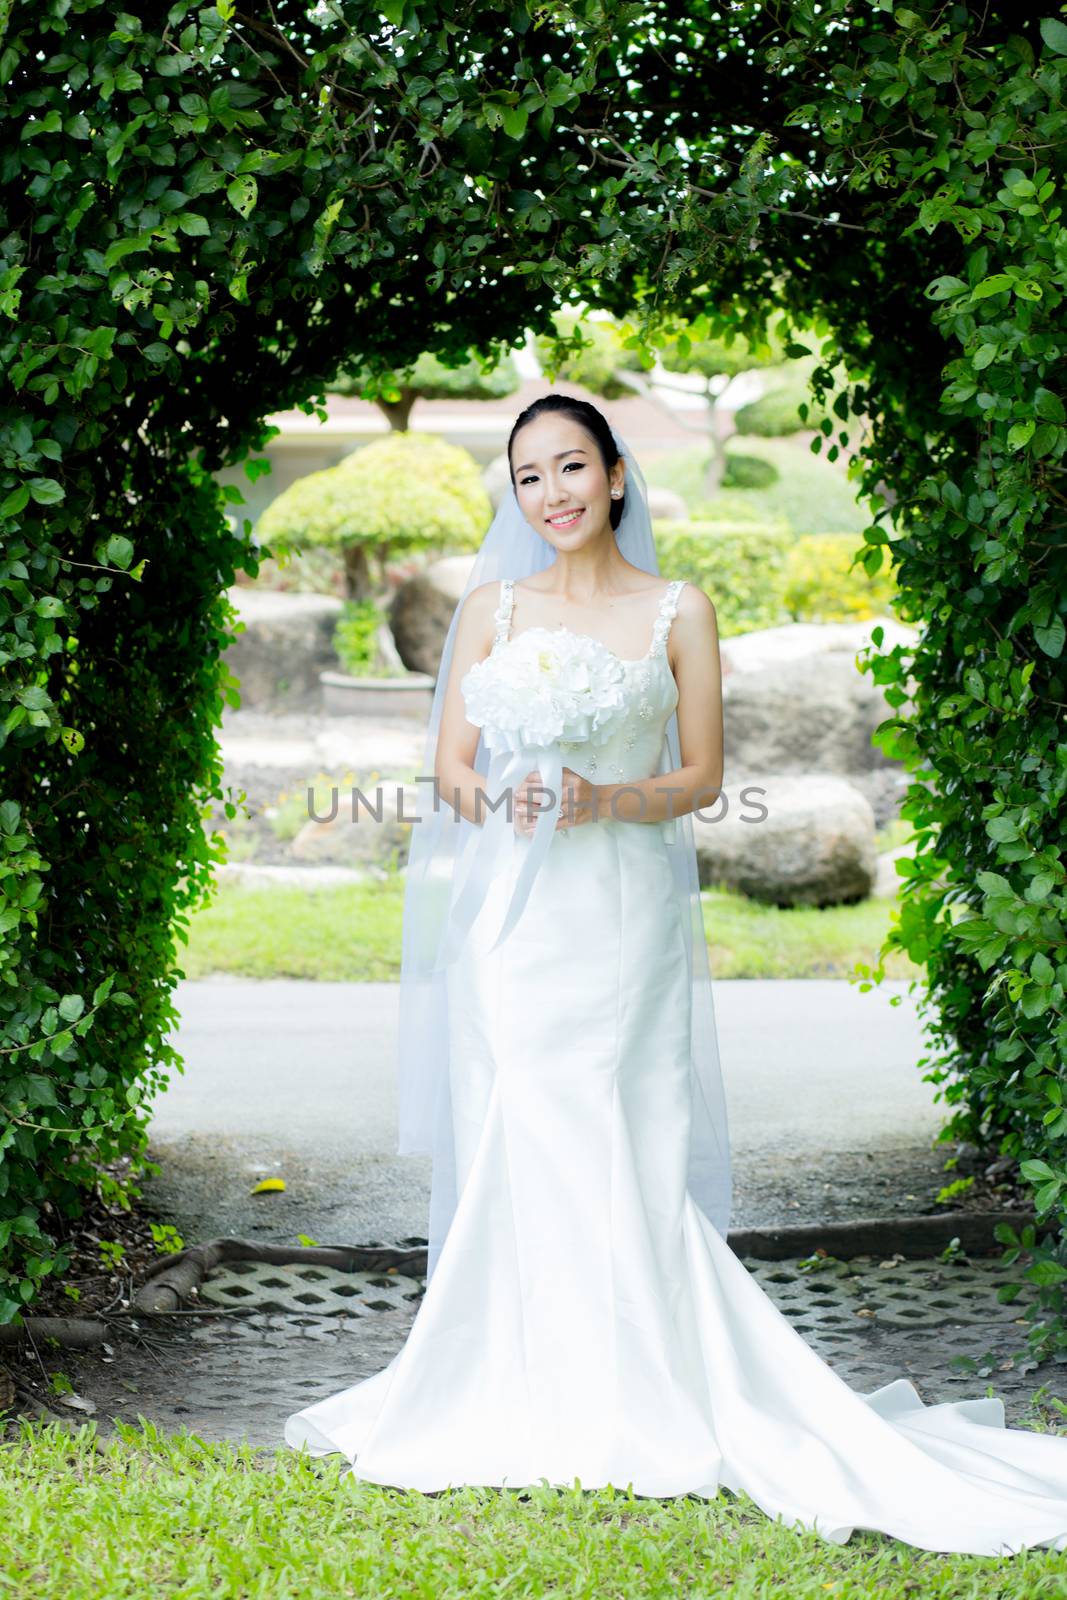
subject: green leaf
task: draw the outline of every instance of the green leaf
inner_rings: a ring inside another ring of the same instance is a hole
[[[1044,1182],[1055,1179],[1056,1175],[1053,1170],[1043,1159],[1033,1159],[1020,1162],[1020,1173],[1029,1183]]]
[[[1067,1278],[1067,1268],[1051,1260],[1042,1260],[1037,1262],[1025,1272],[1025,1276],[1034,1283],[1043,1286],[1061,1283]]]
[[[121,535],[111,535],[108,540],[105,549],[105,564],[119,567],[124,570],[128,569],[134,553],[134,546],[129,539]]]
[[[1008,274],[1000,273],[984,278],[972,291],[972,297],[977,300],[985,299],[1009,289],[1013,287],[1014,280]]]
[[[17,691],[16,698],[20,704],[28,710],[46,710],[53,704],[44,686],[38,685],[28,685]]]
[[[35,501],[40,504],[54,504],[64,499],[65,492],[62,486],[56,480],[48,478],[34,478],[29,481],[29,491]]]
[[[1051,658],[1058,659],[1063,651],[1065,640],[1065,623],[1062,617],[1057,616],[1045,627],[1034,627],[1034,637],[1042,651]]]
[[[115,974],[111,973],[97,985],[93,993],[92,1003],[95,1008],[109,995],[113,987],[115,979]]]
[[[936,278],[928,285],[925,291],[926,297],[936,300],[942,300],[950,298],[968,289],[968,284],[956,276],[947,275]]]
[[[527,109],[522,107],[507,107],[502,109],[501,120],[505,133],[513,139],[520,139],[525,135],[529,114]]]
[[[258,187],[256,179],[250,173],[236,178],[228,185],[226,192],[228,200],[243,217],[247,218],[255,208],[258,197]]]
[[[1067,25],[1055,18],[1043,18],[1040,23],[1041,37],[1048,48],[1054,54],[1063,56],[1067,55]]]
[[[1058,395],[1045,388],[1037,388],[1033,398],[1033,404],[1036,415],[1044,420],[1058,424],[1063,424],[1067,419],[1064,405]]]
[[[0,518],[5,520],[18,514],[27,506],[30,496],[30,491],[28,486],[24,484],[10,492],[0,506]]]
[[[178,227],[182,233],[192,236],[210,236],[210,226],[206,217],[196,213],[183,213],[178,220]]]

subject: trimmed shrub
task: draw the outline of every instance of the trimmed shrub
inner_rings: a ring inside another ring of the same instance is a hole
[[[662,521],[654,526],[662,574],[671,578],[684,578],[705,590],[715,605],[720,638],[791,621],[784,600],[787,555],[795,539],[785,524],[726,524]]]
[[[309,474],[290,485],[263,511],[255,530],[261,539],[282,539],[299,549],[320,545],[340,549],[344,559],[348,597],[362,600],[383,586],[385,561],[399,553],[436,547],[464,550],[477,548],[492,518],[492,508],[478,464],[467,451],[432,435],[415,432],[394,432],[354,451],[336,466]]]
[[[818,429],[827,413],[813,399],[805,384],[797,382],[776,385],[758,399],[737,410],[734,421],[738,433],[768,437],[782,437],[808,429]],[[806,402],[808,406],[807,419],[801,418],[798,407]]]
[[[799,537],[788,553],[785,564],[784,603],[792,619],[813,622],[830,622],[865,618],[889,613],[896,586],[891,570],[882,569],[870,576],[861,564],[850,566],[858,545],[852,536],[836,534],[818,534]]]
[[[747,490],[768,488],[781,477],[777,468],[770,462],[759,457],[730,452],[726,458],[726,465],[722,480],[722,488]]]

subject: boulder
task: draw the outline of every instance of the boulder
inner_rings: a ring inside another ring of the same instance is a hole
[[[891,617],[879,616],[873,618],[831,623],[793,623],[744,633],[721,641],[720,649],[724,677],[741,672],[754,672],[790,663],[800,658],[832,652],[847,652],[852,656],[867,645],[875,628],[880,626],[883,631],[882,651],[887,651],[898,643],[909,646],[917,639],[918,630]]]
[[[291,842],[290,855],[298,862],[343,864],[352,866],[382,863],[394,857],[399,864],[406,862],[412,824],[419,802],[418,786],[383,776],[380,781],[359,786],[365,801],[353,796],[353,786],[339,786],[336,814],[331,802],[323,800],[321,816],[307,818]]]
[[[910,640],[915,632],[889,619],[867,619],[856,623],[794,624],[737,636],[722,642],[725,760],[727,769],[806,774],[827,773],[846,775],[878,772],[899,766],[870,741],[879,724],[896,714],[886,699],[884,689],[856,665],[856,654],[869,640],[872,629],[880,624],[887,630],[883,647]]]
[[[802,776],[775,772],[733,776],[728,772],[720,799],[692,816],[700,885],[729,887],[764,903],[782,906],[823,906],[860,901],[872,893],[878,875],[874,812],[865,797],[843,778],[825,775]]]
[[[319,672],[339,666],[332,640],[335,626],[343,607],[343,600],[329,595],[261,590],[246,586],[232,586],[227,593],[245,627],[227,647],[224,658],[228,669],[240,680],[241,708],[267,711],[320,710],[321,703]]]
[[[653,523],[660,521],[686,522],[690,520],[689,510],[683,498],[675,492],[663,487],[648,485],[647,494],[650,518]]]
[[[399,586],[389,606],[389,623],[400,659],[409,670],[428,674],[436,679],[447,632],[472,570],[475,558],[473,553],[442,558],[430,563]]]
[[[498,509],[511,486],[511,475],[506,451],[502,451],[490,461],[483,471],[482,480],[494,511]]]

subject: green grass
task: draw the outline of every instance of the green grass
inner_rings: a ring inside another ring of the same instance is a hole
[[[404,882],[397,874],[382,882],[315,888],[276,886],[250,888],[223,882],[214,903],[189,917],[189,948],[180,951],[180,965],[189,979],[220,973],[256,978],[298,978],[325,981],[399,981]]]
[[[404,880],[395,874],[380,882],[312,889],[284,886],[249,888],[223,882],[215,902],[190,919],[188,948],[181,953],[181,967],[190,980],[219,972],[253,978],[299,978],[326,981],[399,981]],[[702,896],[712,975],[719,978],[846,977],[857,960],[872,965],[890,919],[891,901],[871,899],[854,906],[785,910],[759,905],[734,892],[707,890]],[[899,958],[885,966],[889,976],[912,976],[917,969]]]
[[[92,1423],[66,1433],[54,1425],[26,1424],[0,1455],[0,1592],[43,1600],[129,1600],[179,1594],[186,1600],[254,1596],[269,1600],[404,1596],[406,1600],[495,1600],[499,1597],[565,1597],[570,1600],[702,1600],[728,1593],[736,1600],[776,1595],[786,1600],[839,1600],[876,1594],[889,1600],[998,1596],[998,1600],[1036,1600],[1065,1592],[1067,1554],[1036,1549],[1005,1559],[921,1552],[887,1536],[858,1528],[844,1546],[770,1520],[745,1496],[642,1500],[622,1490],[462,1488],[429,1495],[345,1481],[346,1462],[336,1455],[315,1461],[284,1448],[271,1455],[233,1444],[208,1444],[185,1432],[168,1437],[144,1420],[94,1451]]]
[[[856,497],[856,489],[841,468],[812,453],[806,445],[784,439],[734,435],[727,443],[728,453],[759,457],[778,468],[779,480],[765,489],[732,489],[723,492],[723,499],[761,518],[784,518],[795,534],[840,532],[859,536],[872,518]],[[705,500],[702,478],[706,452],[700,444],[660,455],[642,464],[648,484],[672,489],[684,498],[692,516],[697,517]]]
[[[892,901],[871,899],[851,906],[781,909],[760,904],[728,891],[703,891],[704,921],[713,978],[845,978],[859,961],[871,967],[876,964],[877,952],[890,924]],[[896,953],[884,963],[889,978],[917,976],[920,968]]]

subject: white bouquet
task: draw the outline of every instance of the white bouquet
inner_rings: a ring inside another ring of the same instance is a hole
[[[470,668],[461,681],[468,722],[481,728],[487,748],[496,751],[560,743],[602,745],[612,737],[626,712],[625,669],[621,661],[596,640],[564,631],[558,633],[536,626],[523,631]]]

